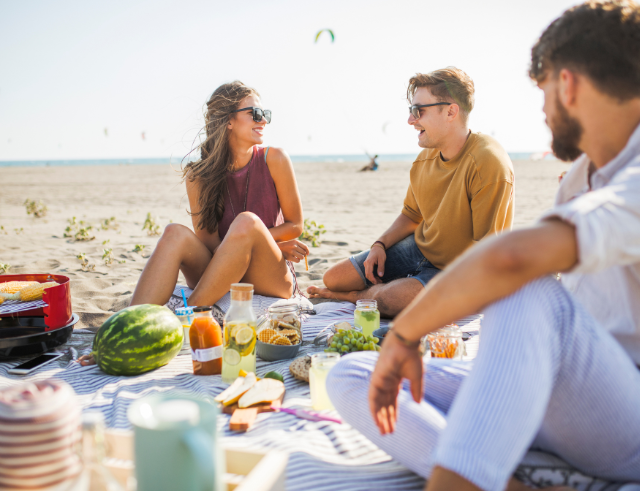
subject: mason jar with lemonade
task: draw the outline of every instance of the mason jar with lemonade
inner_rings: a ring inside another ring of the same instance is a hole
[[[231,305],[224,318],[224,340],[222,374],[222,381],[229,384],[235,381],[241,370],[256,373],[256,316],[252,306],[253,292],[253,285],[245,283],[236,283],[231,285]]]

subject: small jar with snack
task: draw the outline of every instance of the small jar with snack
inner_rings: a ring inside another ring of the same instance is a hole
[[[257,353],[260,358],[266,361],[272,361],[292,358],[296,356],[302,342],[302,334],[301,323],[299,315],[299,307],[295,304],[288,304],[279,306],[269,307],[266,322],[263,323],[258,331],[258,344]]]
[[[423,339],[423,347],[425,351],[425,356],[437,358],[462,359],[465,351],[462,333],[459,327],[455,324],[450,324],[439,330],[426,335]]]

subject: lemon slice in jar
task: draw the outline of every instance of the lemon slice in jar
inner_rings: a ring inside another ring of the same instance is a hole
[[[236,330],[234,336],[237,344],[241,345],[245,345],[251,342],[254,336],[254,332],[252,328],[248,326],[245,326],[240,329]]]
[[[227,349],[224,354],[223,358],[225,363],[231,366],[234,366],[241,362],[241,357],[239,353],[235,350],[233,349]]]
[[[251,327],[244,327],[236,333],[235,339],[237,344],[243,347],[241,351],[241,356],[246,356],[252,353],[256,343],[256,337],[254,332]]]

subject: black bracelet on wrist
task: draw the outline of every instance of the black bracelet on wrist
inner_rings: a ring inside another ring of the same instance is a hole
[[[376,244],[380,244],[380,245],[386,253],[387,248],[385,244],[382,241],[378,240],[379,241],[375,241],[371,247],[372,249]]]
[[[420,340],[412,341],[408,340],[401,335],[396,331],[390,328],[390,332],[392,332],[398,340],[402,342],[404,345],[410,349],[418,349],[420,346],[421,342]]]

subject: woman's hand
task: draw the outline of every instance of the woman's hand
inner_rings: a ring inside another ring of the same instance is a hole
[[[409,379],[411,392],[415,401],[420,402],[422,395],[422,379],[423,369],[421,352],[417,349],[409,348],[396,337],[391,329],[386,337],[381,349],[380,354],[371,378],[369,392],[369,403],[374,422],[378,427],[381,434],[385,435],[394,431],[397,418],[397,399],[401,384],[403,379]]]
[[[287,241],[277,242],[278,246],[281,250],[286,260],[293,262],[298,263],[302,260],[309,254],[309,250],[307,246],[302,242],[296,239]]]

